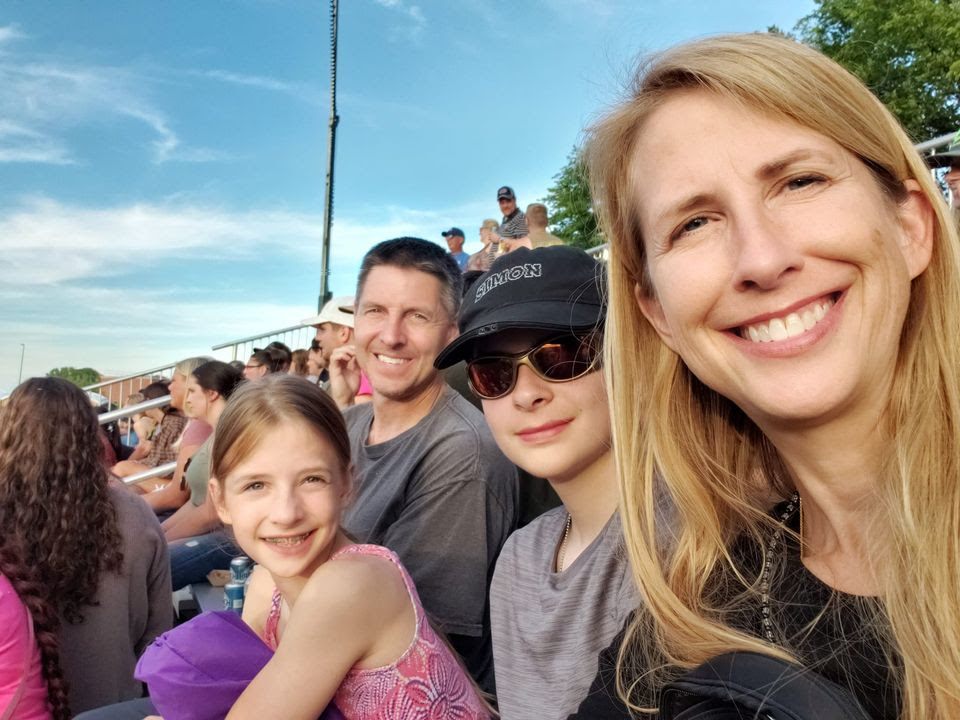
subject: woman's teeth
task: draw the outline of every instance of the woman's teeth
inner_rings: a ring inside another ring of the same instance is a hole
[[[816,301],[797,311],[780,318],[775,318],[768,321],[743,327],[740,331],[741,336],[755,343],[772,342],[780,341],[800,335],[814,327],[827,313],[836,302],[831,298]]]

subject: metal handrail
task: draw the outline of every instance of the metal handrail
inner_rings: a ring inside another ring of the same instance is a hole
[[[941,146],[948,146],[953,138],[956,137],[956,133],[948,133],[932,139],[919,143],[914,146],[917,151],[921,153],[938,148]]]
[[[211,350],[218,350],[255,341],[277,335],[298,330],[308,326],[301,324],[296,325],[244,338],[223,343],[218,345],[212,346]]]
[[[145,376],[163,372],[168,370],[172,370],[176,367],[176,363],[172,363],[145,370],[120,377],[111,378],[91,385],[85,386],[82,389],[87,391],[94,390],[107,385],[123,382],[139,378]]]
[[[100,425],[105,425],[118,419],[131,416],[139,412],[156,408],[164,407],[170,404],[171,396],[167,395],[161,397],[149,400],[119,409],[103,413],[98,416],[98,421]]]
[[[145,480],[157,477],[163,477],[174,474],[178,462],[172,461],[129,476],[121,479],[124,484],[129,485]]]

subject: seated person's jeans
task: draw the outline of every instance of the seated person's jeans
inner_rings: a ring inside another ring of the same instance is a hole
[[[115,704],[88,711],[75,716],[74,720],[142,720],[147,716],[156,714],[156,711],[148,697]]]
[[[171,561],[173,590],[178,590],[192,583],[206,582],[207,574],[213,569],[229,569],[231,560],[235,557],[242,555],[242,551],[237,547],[230,536],[221,529],[207,534],[176,540],[169,543],[169,552]]]

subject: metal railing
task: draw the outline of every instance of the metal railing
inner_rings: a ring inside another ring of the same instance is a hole
[[[586,251],[590,256],[599,261],[606,262],[609,256],[609,243],[603,243],[603,244],[589,248]]]
[[[145,480],[157,477],[161,477],[172,476],[176,470],[177,461],[172,461],[129,476],[121,479],[124,484],[130,485]]]
[[[152,409],[164,407],[170,404],[170,395],[160,397],[111,411],[102,413],[98,415],[98,421],[100,425],[104,425],[114,421],[125,417],[129,417],[137,413]]]
[[[171,379],[176,363],[159,366],[124,376],[104,380],[81,388],[88,392],[97,391],[103,388],[107,389],[106,395],[98,393],[107,398],[109,406],[119,406],[126,397],[158,379]]]
[[[949,146],[954,137],[956,137],[956,133],[948,133],[915,145],[917,151],[926,156],[935,155],[937,150],[944,149]]]
[[[284,343],[292,350],[309,347],[315,335],[315,330],[312,326],[296,325],[227,342],[214,346],[210,349],[214,351],[230,348],[232,355],[231,360],[246,360],[253,352],[254,348],[263,347],[271,342],[276,341]]]

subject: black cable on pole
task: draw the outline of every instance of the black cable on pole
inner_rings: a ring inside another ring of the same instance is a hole
[[[328,161],[327,165],[324,212],[324,226],[322,244],[320,291],[318,301],[318,313],[329,299],[332,293],[328,290],[329,272],[330,237],[333,213],[334,181],[334,162],[336,129],[339,122],[336,105],[338,6],[338,0],[331,0],[330,8],[331,16],[330,39],[331,46],[330,67],[330,116],[328,128]]]

